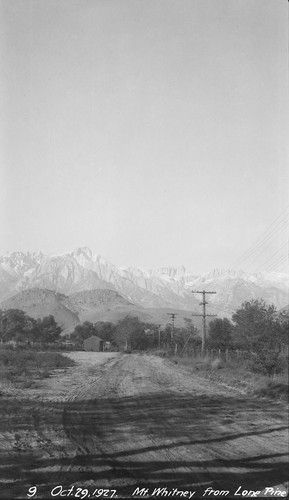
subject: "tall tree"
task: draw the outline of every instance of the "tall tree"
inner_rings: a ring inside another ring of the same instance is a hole
[[[193,323],[192,319],[190,318],[184,318],[185,326],[185,328],[190,336],[188,343],[191,347],[196,347],[201,345],[201,340],[200,333],[198,329]]]
[[[111,322],[104,322],[103,321],[95,323],[94,327],[95,329],[96,335],[105,341],[107,341],[112,342],[113,340],[114,330],[115,332],[116,326]]]
[[[232,338],[232,334],[233,326],[230,320],[226,318],[220,319],[222,318],[217,318],[209,323],[208,340],[208,347],[214,349],[225,349],[231,347]]]
[[[37,321],[38,336],[38,340],[39,340],[44,343],[52,343],[60,339],[60,334],[61,336],[62,329],[57,323],[55,320],[54,316],[50,315],[46,317],[44,317],[41,321],[41,319]]]
[[[28,316],[25,312],[19,309],[6,309],[8,310],[1,311],[0,320],[1,339],[4,341],[17,340],[32,340],[35,334],[35,327],[36,321],[32,318]]]
[[[123,320],[118,321],[114,334],[114,340],[119,349],[131,348],[135,349],[138,342],[136,339],[140,339],[140,337],[144,331],[145,325],[139,321],[138,317],[134,317],[127,315]]]
[[[280,335],[280,331],[278,319],[276,313],[276,309],[274,305],[268,305],[262,300],[252,300],[243,303],[240,309],[239,309],[232,315],[232,321],[234,322],[233,335],[234,344],[244,347],[255,349],[259,347],[262,348],[266,345],[266,348],[279,349],[281,340]]]
[[[93,335],[97,335],[96,330],[94,326],[91,322],[87,321],[85,321],[85,322],[75,327],[74,331],[71,336],[73,338],[77,341],[81,342],[86,339]]]
[[[289,311],[283,311],[277,315],[276,322],[277,320],[279,331],[279,335],[281,350],[289,344]]]

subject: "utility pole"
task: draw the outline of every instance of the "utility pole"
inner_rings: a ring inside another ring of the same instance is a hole
[[[171,318],[172,322],[171,323],[172,327],[171,328],[171,342],[173,342],[174,338],[174,321],[177,314],[175,313],[168,313],[168,314]]]
[[[158,327],[158,345],[160,349],[161,343],[161,324],[159,324]]]
[[[206,317],[210,316],[211,317],[215,317],[218,315],[212,314],[206,314],[206,304],[209,304],[206,300],[206,294],[216,294],[216,292],[214,291],[208,291],[202,290],[204,291],[192,291],[192,293],[198,293],[203,295],[203,301],[199,304],[203,306],[203,314],[192,314],[192,316],[202,316],[203,318],[203,325],[202,344],[202,352],[206,351],[205,350],[206,342]]]

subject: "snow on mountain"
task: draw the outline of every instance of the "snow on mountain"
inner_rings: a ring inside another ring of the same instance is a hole
[[[94,271],[81,266],[75,258],[69,254],[67,255],[48,257],[44,258],[31,274],[30,279],[30,283],[35,287],[46,288],[69,294],[86,289],[107,288],[111,288],[111,284],[103,280]]]
[[[99,279],[106,281],[111,281],[113,275],[117,269],[114,265],[110,263],[98,254],[94,254],[90,249],[86,247],[82,247],[75,250],[70,254],[71,258],[75,260],[80,266],[86,269],[93,271],[97,274]]]
[[[197,290],[208,290],[215,291],[218,293],[210,295],[209,301],[212,309],[217,314],[227,316],[245,301],[261,298],[267,302],[275,304],[277,308],[282,307],[281,304],[285,305],[288,301],[289,280],[285,273],[281,278],[280,273],[266,273],[250,274],[240,270],[230,270],[216,269],[186,283],[186,288]]]
[[[21,252],[14,252],[1,257],[0,258],[0,266],[3,270],[8,272],[11,276],[23,276],[28,271],[34,268],[43,260],[44,256],[41,252],[30,253],[30,252],[25,253]]]
[[[288,304],[289,276],[284,273],[267,272],[251,274],[238,270],[215,269],[210,272],[197,276],[187,270],[182,266],[177,268],[171,267],[165,267],[155,270],[146,270],[134,267],[119,268],[84,246],[66,254],[46,256],[41,253],[30,253],[14,252],[0,258],[0,300],[10,297],[18,292],[32,288],[48,289],[69,295],[87,290],[106,289],[114,290],[131,303],[147,308],[162,307],[167,307],[200,312],[199,304],[201,296],[192,293],[192,290],[210,290],[218,292],[209,296],[210,312],[222,315],[229,315],[246,300],[261,298],[268,302],[275,304],[278,309]]]

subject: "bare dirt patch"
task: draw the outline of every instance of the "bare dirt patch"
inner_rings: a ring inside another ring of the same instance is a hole
[[[158,357],[135,354],[127,355],[115,353],[81,353],[69,353],[78,365],[57,373],[48,379],[43,380],[38,388],[15,393],[3,393],[1,399],[0,432],[2,451],[0,457],[0,473],[2,480],[2,493],[4,498],[25,498],[29,487],[37,486],[37,498],[51,498],[51,491],[59,484],[64,488],[79,487],[93,495],[96,488],[116,489],[119,496],[131,496],[136,488],[147,487],[150,497],[155,488],[163,487],[170,491],[178,490],[195,492],[194,497],[201,497],[208,486],[216,490],[228,490],[232,498],[238,487],[261,492],[258,496],[264,495],[264,488],[280,485],[286,489],[288,462],[288,418],[285,406],[279,403],[257,400],[210,381],[198,379],[181,367]]]

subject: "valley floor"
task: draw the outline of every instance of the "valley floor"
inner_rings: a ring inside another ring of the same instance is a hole
[[[141,497],[141,488],[146,496],[181,498],[219,497],[240,498],[247,496],[272,496],[275,491],[284,492],[288,489],[288,417],[285,405],[248,397],[237,391],[194,376],[184,368],[155,356],[136,354],[74,352],[69,354],[78,364],[63,371],[55,371],[52,377],[39,381],[37,387],[24,390],[3,389],[0,399],[0,498],[42,498],[131,497]],[[251,491],[250,495],[244,494],[244,490]]]

